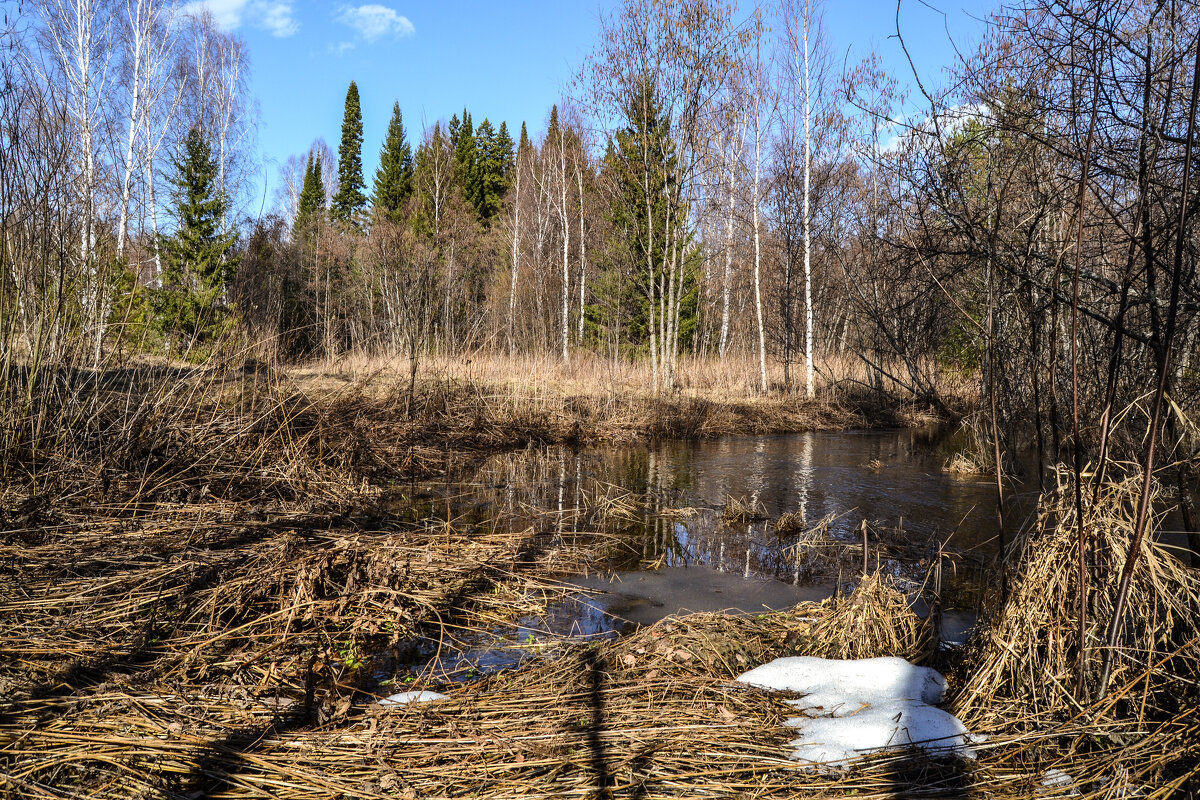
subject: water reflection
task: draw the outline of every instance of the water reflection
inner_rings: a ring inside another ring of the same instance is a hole
[[[723,572],[774,577],[797,583],[810,576],[813,545],[856,544],[863,519],[876,530],[903,531],[901,539],[934,548],[950,539],[950,549],[991,551],[997,541],[993,486],[988,480],[955,478],[942,469],[957,444],[936,428],[881,431],[830,432],[663,442],[648,446],[574,451],[564,448],[534,449],[497,455],[469,478],[446,483],[422,512],[488,525],[533,526],[566,541],[581,532],[601,530],[613,536],[609,565],[612,569],[706,565]],[[766,512],[766,520],[731,521],[720,514],[730,497]],[[1016,491],[1006,517],[1017,525],[1035,497]],[[785,513],[795,514],[801,523],[782,536],[774,522]]]
[[[941,469],[956,444],[934,429],[723,438],[709,441],[674,441],[639,447],[589,449],[535,448],[495,456],[471,474],[397,498],[397,510],[435,525],[446,519],[487,529],[533,530],[574,552],[573,544],[599,532],[609,544],[602,557],[602,575],[567,580],[580,589],[539,617],[525,617],[491,630],[465,629],[416,643],[416,651],[400,659],[425,679],[461,680],[554,653],[569,641],[616,636],[627,624],[646,624],[680,610],[787,608],[800,600],[830,596],[836,589],[843,567],[851,578],[861,566],[860,524],[867,519],[876,531],[912,544],[910,557],[903,570],[892,546],[879,563],[894,574],[919,580],[940,544],[950,537],[952,549],[985,546],[995,539],[994,490],[989,481],[956,479]],[[748,508],[762,508],[766,518],[738,520],[723,512],[730,497]],[[782,514],[794,514],[800,522],[781,534],[778,522]]]

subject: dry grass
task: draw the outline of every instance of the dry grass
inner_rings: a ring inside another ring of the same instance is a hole
[[[0,560],[7,574],[0,590],[0,796],[167,796],[210,786],[210,761],[250,750],[267,734],[344,723],[363,689],[373,687],[381,665],[373,659],[422,633],[445,631],[465,612],[481,627],[519,611],[536,611],[566,592],[548,577],[588,564],[604,537],[574,536],[571,547],[531,528],[508,532],[500,520],[492,532],[429,520],[408,525],[371,523],[375,516],[257,515],[249,505],[205,503],[141,518],[89,516],[42,532],[42,542],[32,545],[10,530],[0,542]]]
[[[568,365],[553,356],[513,356],[482,354],[457,358],[431,357],[420,362],[414,406],[416,416],[454,415],[469,409],[480,425],[525,427],[540,422],[542,441],[568,441],[576,439],[633,440],[648,437],[700,437],[734,433],[773,433],[869,426],[912,426],[937,420],[933,409],[898,392],[884,397],[867,391],[857,377],[856,362],[833,360],[826,364],[816,400],[808,401],[800,394],[784,394],[781,368],[773,367],[771,394],[760,392],[756,360],[732,356],[725,359],[680,359],[675,390],[653,393],[651,371],[646,363],[615,362],[587,353],[577,353]],[[317,363],[287,371],[299,389],[311,395],[352,391],[377,399],[404,395],[408,388],[408,361],[346,356],[335,363]],[[971,398],[966,387],[947,387],[947,397],[952,407],[964,408]]]
[[[392,623],[408,628],[442,602],[409,570],[439,585],[445,571],[467,580],[481,557],[493,562],[511,544],[494,538],[471,545],[457,532],[439,532],[425,540],[336,536],[315,543],[313,557],[274,565],[263,582],[264,562],[235,571],[178,617],[178,625],[162,625],[159,645],[93,666],[89,680],[76,673],[41,679],[36,691],[28,691],[28,676],[6,676],[16,687],[0,721],[1,793],[11,797],[676,797],[813,796],[838,787],[839,781],[798,772],[781,756],[787,735],[781,721],[794,711],[774,698],[731,683],[732,677],[766,660],[795,652],[813,652],[827,636],[857,641],[856,653],[917,655],[909,626],[890,636],[881,632],[896,595],[879,583],[840,603],[806,604],[790,612],[735,618],[712,613],[667,622],[612,643],[574,646],[560,657],[452,691],[451,700],[433,705],[383,709],[355,691],[358,672],[347,664],[348,640]],[[30,637],[22,624],[5,623],[18,663],[49,662],[54,648],[80,646],[82,634],[50,634]],[[73,583],[60,590],[44,586],[25,604],[7,597],[5,620],[35,617],[54,595],[80,599],[87,593]],[[870,781],[895,781],[895,762],[881,761]],[[477,589],[471,601],[502,615],[501,604]],[[523,596],[553,585],[522,576]],[[161,569],[152,584],[171,582]],[[96,578],[93,588],[108,586],[110,578]]]
[[[514,354],[479,352],[453,356],[433,355],[419,360],[418,380],[447,381],[493,387],[498,391],[525,396],[575,396],[591,394],[650,394],[653,376],[649,363],[609,359],[588,351],[575,351],[566,365],[558,354]],[[680,356],[673,393],[691,397],[730,400],[753,399],[763,397],[757,355],[731,352],[725,358]],[[408,376],[408,360],[349,354],[333,362],[317,362],[298,371],[350,381],[367,374]],[[834,355],[818,361],[817,392],[822,395],[869,380],[860,360]],[[773,392],[781,392],[785,385],[783,365],[768,363],[768,382]],[[795,392],[802,393],[804,387],[797,382]]]
[[[1073,693],[1073,519],[1068,481],[1047,497],[1025,550],[1014,557],[1013,594],[952,677],[956,710],[973,729],[991,736],[976,762],[926,760],[910,753],[868,758],[847,773],[804,773],[782,758],[791,707],[730,682],[739,672],[782,654],[932,658],[930,623],[914,615],[903,592],[878,575],[865,578],[851,597],[753,618],[703,615],[664,623],[615,642],[565,645],[529,667],[456,689],[444,704],[384,710],[372,704],[387,652],[418,635],[487,631],[566,596],[555,577],[603,557],[615,544],[600,533],[556,540],[552,520],[519,523],[499,514],[481,526],[410,508],[402,523],[380,488],[400,476],[441,474],[468,454],[525,442],[688,431],[697,436],[742,424],[783,426],[813,420],[811,408],[773,418],[751,397],[740,411],[699,398],[656,399],[485,391],[483,378],[424,378],[412,399],[395,376],[350,374],[350,379],[208,369],[151,392],[145,383],[105,387],[87,401],[94,414],[3,490],[0,522],[0,797],[591,797],[1046,796],[1040,780],[1051,767],[1071,774],[1085,797],[1119,797],[1132,786],[1150,798],[1195,789],[1199,744],[1200,580],[1167,552],[1147,542],[1137,571],[1111,692],[1103,701]],[[1133,483],[1113,483],[1087,511],[1097,575],[1115,575],[1129,541]],[[636,499],[612,487],[585,495],[579,513],[596,524],[638,516]],[[1094,677],[1101,628],[1112,608],[1111,586],[1097,582],[1090,609],[1089,676]],[[824,541],[820,525],[794,534],[797,556],[819,550],[858,561],[858,547]],[[872,553],[894,557],[905,537],[877,531]]]
[[[1065,505],[1046,504],[1042,531],[1023,558],[1022,578],[979,649],[955,677],[958,714],[991,739],[975,761],[932,761],[911,752],[866,758],[846,773],[801,772],[782,757],[791,734],[781,723],[795,712],[776,697],[748,690],[730,680],[742,671],[782,655],[933,657],[931,623],[913,613],[905,593],[880,574],[865,577],[851,596],[751,618],[710,614],[668,621],[613,642],[567,644],[543,661],[454,689],[445,703],[384,709],[372,703],[373,676],[366,658],[418,631],[489,630],[565,595],[552,576],[586,561],[609,545],[602,536],[580,537],[575,548],[531,530],[482,532],[446,522],[379,528],[372,515],[350,519],[282,517],[248,523],[236,507],[181,506],[174,521],[132,527],[124,520],[93,521],[83,536],[67,527],[37,548],[9,540],[0,556],[13,577],[1,597],[4,703],[0,708],[0,794],[7,797],[481,797],[1041,797],[1044,771],[1061,767],[1079,781],[1085,797],[1117,797],[1131,785],[1153,797],[1168,797],[1196,768],[1195,652],[1162,639],[1165,609],[1174,609],[1172,632],[1195,621],[1194,608],[1164,581],[1193,581],[1152,552],[1131,613],[1160,609],[1152,624],[1129,632],[1111,700],[1084,706],[1061,692],[1071,666],[1061,592],[1070,590],[1062,569]],[[591,515],[624,514],[629,499],[615,493],[587,501]],[[1173,694],[1178,700],[1173,714],[1162,701]],[[1184,660],[1164,667],[1174,648]]]
[[[902,656],[916,663],[926,662],[937,647],[937,634],[930,617],[921,618],[912,610],[910,596],[902,591],[885,575],[874,573],[863,578],[850,596],[835,599],[827,612],[818,619],[812,630],[812,639],[807,654],[840,659],[870,658],[881,654]]]
[[[1059,472],[1057,489],[1043,497],[1037,522],[1017,560],[1011,597],[978,638],[955,703],[957,712],[970,727],[995,734],[993,757],[998,782],[1015,785],[1052,767],[1073,775],[1079,792],[1088,797],[1118,797],[1135,787],[1146,796],[1167,797],[1185,783],[1195,790],[1200,750],[1200,576],[1149,537],[1144,543],[1134,572],[1107,696],[1095,697],[1104,653],[1104,635],[1115,605],[1116,585],[1132,538],[1133,512],[1140,487],[1137,477],[1105,484],[1092,504],[1092,486],[1083,490],[1085,525],[1090,537],[1091,573],[1086,633],[1087,651],[1080,660],[1078,633],[1075,511],[1070,473]],[[1082,692],[1077,682],[1081,662],[1085,678]]]
[[[743,524],[767,519],[769,515],[764,505],[757,498],[734,497],[730,496],[726,499],[720,514],[721,521],[726,525]]]

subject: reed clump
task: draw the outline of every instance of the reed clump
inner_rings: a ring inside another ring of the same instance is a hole
[[[882,572],[875,572],[862,578],[851,594],[832,599],[828,610],[820,616],[812,631],[811,655],[841,659],[869,658],[882,654],[902,657],[914,663],[925,663],[937,648],[937,633],[933,618],[928,615],[921,617],[913,610],[911,596],[896,585],[896,580]]]
[[[1056,489],[1043,496],[1035,525],[1014,559],[1011,595],[976,640],[962,689],[955,701],[956,711],[971,728],[996,733],[995,780],[1011,786],[1053,768],[1071,776],[1070,791],[1088,796],[1127,796],[1114,792],[1144,792],[1140,796],[1167,796],[1184,785],[1195,790],[1200,761],[1200,683],[1200,576],[1151,536],[1142,542],[1112,659],[1112,673],[1106,692],[1101,694],[1106,632],[1116,606],[1117,586],[1134,533],[1134,511],[1142,485],[1138,476],[1083,487],[1084,520],[1089,556],[1084,650],[1079,647],[1079,610],[1078,547],[1074,490],[1069,472],[1061,471]]]
[[[721,521],[726,525],[743,524],[767,519],[769,515],[765,507],[757,498],[731,497],[726,499],[720,515]]]

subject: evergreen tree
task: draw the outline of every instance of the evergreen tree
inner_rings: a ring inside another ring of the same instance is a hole
[[[503,122],[498,133],[493,134],[490,122],[486,118],[475,133],[477,144],[476,209],[482,221],[487,222],[497,214],[511,183],[514,160],[513,143]]]
[[[527,130],[526,123],[522,121],[520,136],[518,146],[518,155],[522,153],[527,152],[531,145]]]
[[[158,249],[163,262],[162,286],[154,297],[159,324],[169,337],[174,330],[184,334],[189,344],[216,332],[227,315],[224,305],[224,291],[239,265],[235,256],[236,234],[223,232],[221,223],[228,205],[218,186],[219,167],[206,137],[199,126],[193,126],[186,137],[182,153],[172,162],[174,170],[172,197],[177,228],[173,235],[159,237]]]
[[[457,136],[451,135],[451,144],[453,149],[452,168],[454,180],[460,188],[465,199],[476,206],[477,190],[476,160],[477,156],[475,138],[470,114],[464,109],[463,121],[457,131]]]
[[[511,185],[512,171],[515,164],[514,143],[507,128],[506,122],[502,121],[497,135],[496,144],[502,159],[503,166],[502,173],[505,180],[505,187]]]
[[[331,215],[336,219],[347,222],[353,221],[366,204],[361,157],[363,130],[359,95],[356,83],[351,81],[347,93],[338,156],[338,190],[332,199]]]
[[[553,143],[554,148],[558,146],[560,132],[557,108],[557,104],[553,104],[551,111],[547,129],[546,140],[546,144]]]
[[[608,145],[603,168],[613,186],[607,216],[618,239],[613,244],[623,250],[624,268],[628,270],[628,279],[624,280],[602,276],[600,280],[614,287],[625,287],[630,294],[622,301],[622,326],[635,347],[648,345],[652,313],[658,311],[649,305],[654,286],[665,285],[663,270],[665,233],[663,229],[668,219],[677,224],[687,219],[687,208],[680,202],[672,178],[675,173],[676,154],[667,119],[653,82],[646,80],[629,99],[625,115],[630,124],[617,132]],[[682,234],[679,246],[685,258],[681,291],[680,342],[688,344],[697,322],[698,248],[690,246],[690,236]],[[616,321],[605,319],[605,308],[589,308],[589,317],[602,327]],[[552,110],[551,126],[558,125],[557,114]]]
[[[485,118],[475,132],[476,148],[475,168],[470,193],[470,197],[481,220],[486,222],[498,211],[505,187],[503,175],[504,164],[502,155],[499,150],[496,134],[489,120]]]
[[[413,191],[413,160],[411,148],[406,139],[400,107],[397,101],[393,109],[393,113],[380,155],[380,165],[374,178],[374,203],[375,207],[395,220],[404,204]]]
[[[325,190],[322,174],[321,156],[310,151],[307,161],[305,175],[298,201],[297,211],[293,226],[293,237],[298,239],[307,235],[314,221],[325,206]]]

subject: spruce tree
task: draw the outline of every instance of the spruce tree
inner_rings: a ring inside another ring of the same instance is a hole
[[[188,132],[181,155],[172,162],[174,170],[172,197],[177,228],[173,235],[159,237],[158,249],[164,265],[161,288],[154,297],[160,328],[169,335],[175,331],[182,333],[189,344],[214,332],[225,317],[223,302],[225,288],[235,272],[238,263],[234,253],[236,234],[222,231],[222,221],[228,204],[219,189],[219,167],[203,130],[194,125]]]
[[[359,95],[356,83],[352,80],[347,91],[338,157],[338,190],[332,199],[331,215],[336,219],[346,222],[354,221],[366,203],[361,157],[363,130]]]
[[[526,123],[522,121],[520,136],[518,146],[518,155],[528,151],[531,146],[531,142],[527,130]]]
[[[496,144],[502,158],[503,167],[502,171],[505,181],[505,186],[511,185],[511,177],[515,162],[514,143],[507,128],[506,122],[502,121],[497,135]]]
[[[497,181],[502,179],[503,164],[497,157],[495,132],[489,120],[485,118],[475,132],[476,151],[474,173],[469,191],[470,198],[480,219],[486,222],[499,207],[499,198],[493,196]]]
[[[553,104],[551,110],[547,129],[546,142],[554,142],[556,147],[560,135],[557,105]]]
[[[474,205],[476,201],[476,147],[471,115],[464,109],[464,115],[456,137],[452,137],[453,154],[452,161],[453,176],[461,190],[464,198]]]
[[[502,123],[499,133],[494,133],[490,122],[486,118],[476,131],[477,150],[476,203],[477,212],[485,223],[498,213],[504,197],[509,187],[513,159],[512,140],[507,131],[507,127]]]
[[[306,236],[319,213],[325,209],[325,190],[322,174],[321,156],[310,151],[307,161],[305,175],[298,201],[297,212],[293,227],[293,237],[298,238]]]
[[[627,232],[624,243],[629,264],[635,265],[632,282],[610,281],[613,286],[625,286],[627,294],[623,304],[627,314],[621,322],[631,342],[640,347],[648,343],[655,310],[650,307],[651,285],[666,285],[663,270],[666,237],[660,228],[665,220],[680,221],[688,219],[688,213],[669,177],[674,175],[677,156],[670,132],[670,123],[654,83],[646,78],[628,98],[625,111],[627,126],[619,130],[609,142],[602,169],[612,188],[606,216],[613,230]],[[689,233],[680,236],[682,252],[687,253],[680,290],[680,338],[686,345],[697,323],[698,248],[689,248]],[[595,308],[588,312],[598,324],[609,324],[614,321],[603,319],[603,309]],[[557,113],[552,112],[551,125],[558,125]]]
[[[413,160],[411,148],[407,142],[399,103],[395,102],[393,113],[380,155],[380,165],[374,178],[374,205],[378,210],[396,220],[405,202],[413,191]]]

